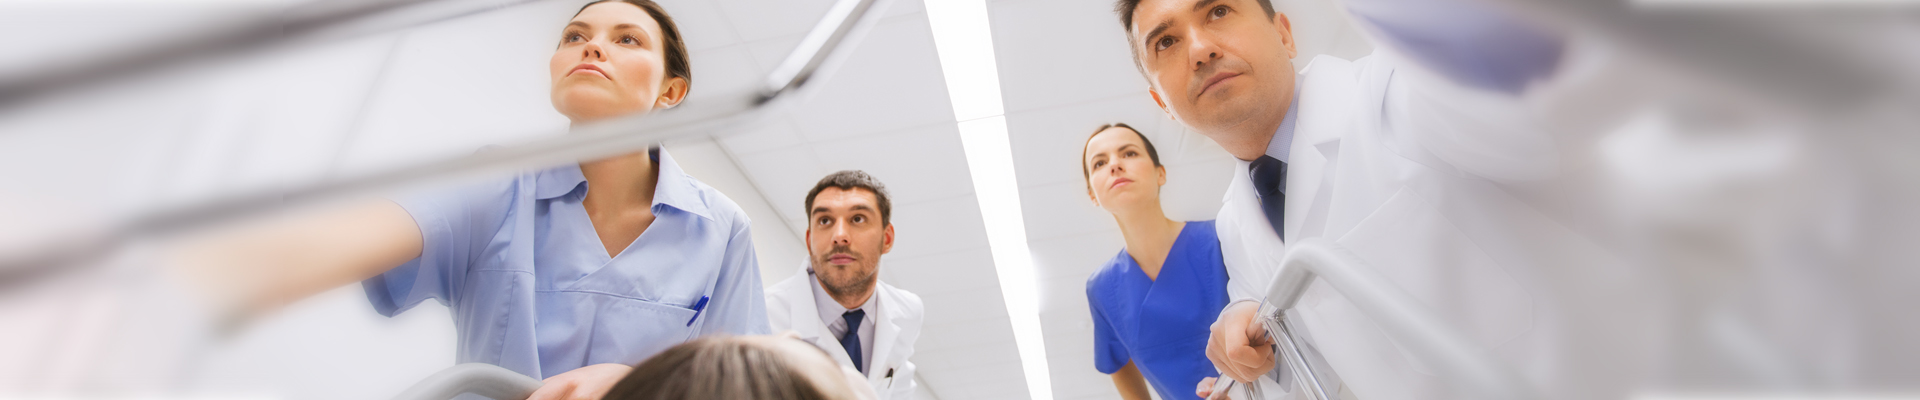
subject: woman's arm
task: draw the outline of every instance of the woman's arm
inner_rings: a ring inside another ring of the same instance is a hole
[[[327,290],[373,277],[409,261],[421,253],[423,239],[419,227],[406,210],[393,201],[383,200],[377,202],[336,211],[241,228],[185,243],[172,259],[174,266],[186,275],[188,281],[213,296],[217,304],[245,315],[262,313]]]
[[[1142,374],[1130,360],[1126,365],[1110,375],[1123,400],[1150,400],[1151,397],[1148,386]]]

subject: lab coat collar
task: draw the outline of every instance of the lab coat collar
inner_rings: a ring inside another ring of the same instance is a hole
[[[654,158],[659,169],[652,206],[657,208],[664,205],[709,219],[713,219],[698,183],[681,169],[665,149],[658,147],[654,147],[648,151]],[[538,173],[535,191],[536,198],[544,200],[560,197],[582,190],[585,186],[586,180],[578,164],[574,163],[545,170]]]
[[[1302,230],[1314,205],[1327,168],[1337,161],[1340,137],[1356,128],[1353,123],[1361,89],[1354,76],[1358,73],[1350,61],[1325,55],[1314,58],[1302,71],[1294,106],[1298,108],[1295,122],[1294,143],[1289,150],[1290,158],[1285,191],[1288,200],[1285,205],[1284,231],[1286,239],[1293,240],[1302,237]]]

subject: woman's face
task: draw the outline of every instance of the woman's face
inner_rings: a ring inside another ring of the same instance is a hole
[[[686,94],[687,82],[679,77],[666,78],[665,54],[660,26],[647,12],[631,4],[611,0],[584,8],[562,31],[558,48],[550,60],[552,101],[557,111],[577,123],[634,113],[643,113],[677,104]]]
[[[1095,203],[1112,213],[1119,213],[1157,204],[1159,187],[1166,183],[1165,169],[1155,166],[1146,151],[1145,144],[1137,134],[1125,127],[1113,127],[1100,132],[1088,140],[1083,166],[1088,170],[1089,194]]]

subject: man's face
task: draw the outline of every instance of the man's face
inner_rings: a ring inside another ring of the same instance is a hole
[[[1137,6],[1129,33],[1138,59],[1151,84],[1152,94],[1161,107],[1190,127],[1210,137],[1241,128],[1248,122],[1275,124],[1284,113],[1294,85],[1291,60],[1295,53],[1289,22],[1283,13],[1269,17],[1255,0],[1144,0]]]
[[[871,288],[876,278],[880,255],[888,252],[893,244],[894,232],[892,225],[884,225],[877,204],[877,196],[869,190],[829,187],[816,194],[810,214],[809,228],[806,234],[812,265],[823,286],[830,294],[843,295],[863,293]]]

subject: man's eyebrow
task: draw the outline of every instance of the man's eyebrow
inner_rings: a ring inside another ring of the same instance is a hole
[[[1192,11],[1198,11],[1214,3],[1216,3],[1220,0],[1200,0],[1192,7]]]
[[[1145,35],[1141,37],[1146,40],[1142,41],[1143,45],[1151,46],[1149,43],[1156,37],[1171,27],[1171,23],[1167,21],[1162,21]]]

